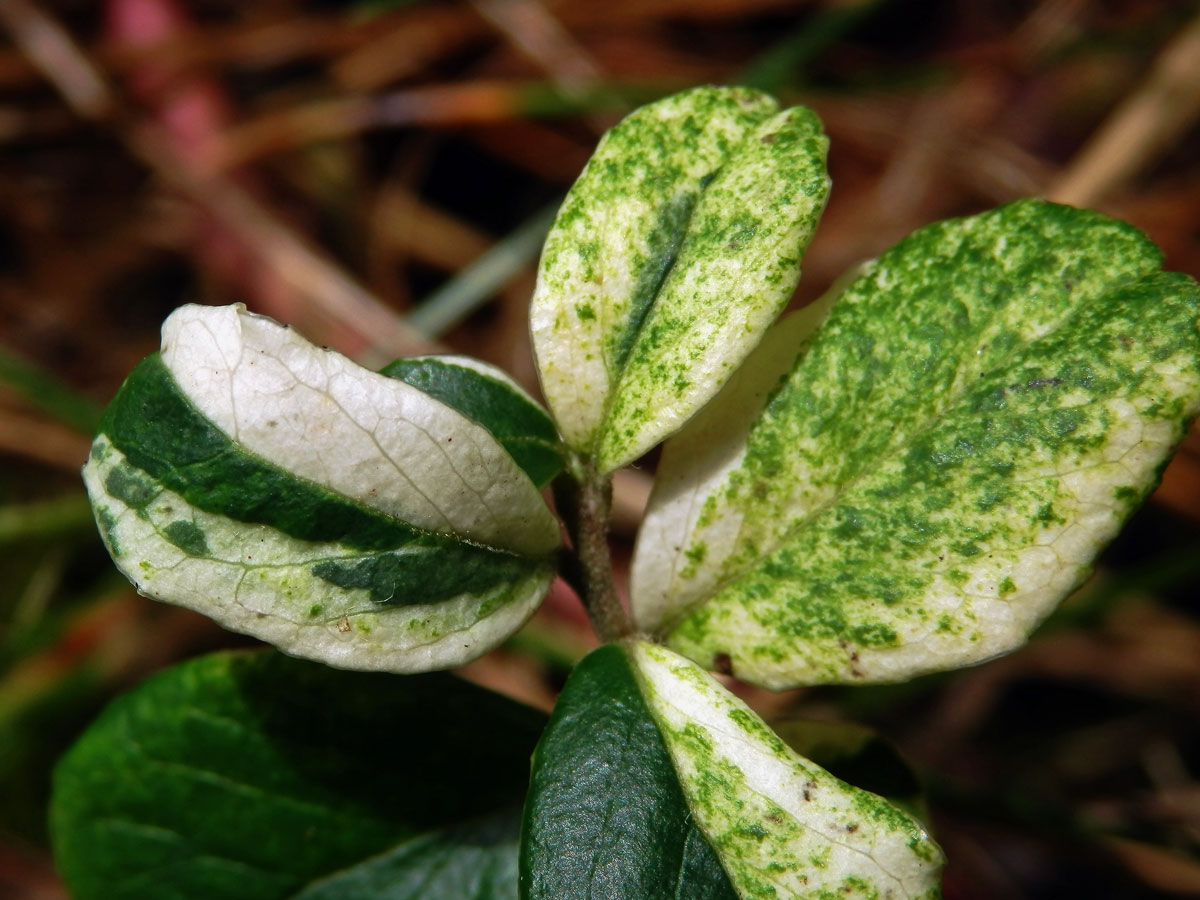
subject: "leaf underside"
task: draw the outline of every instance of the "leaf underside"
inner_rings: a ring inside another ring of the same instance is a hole
[[[1199,292],[1186,276],[1160,272],[1159,250],[1134,228],[1090,212],[1025,200],[973,218],[939,223],[920,230],[883,255],[841,293],[823,327],[801,339],[791,358],[777,342],[768,345],[687,429],[668,442],[633,567],[633,605],[640,626],[663,634],[670,646],[705,664],[727,655],[737,676],[774,688],[822,682],[899,681],[923,672],[966,665],[1011,650],[1084,577],[1095,555],[1147,493],[1200,403]]]
[[[237,308],[183,307],[164,325],[164,350],[138,365],[109,407],[83,475],[112,558],[141,593],[206,613],[228,628],[258,636],[293,654],[348,668],[420,671],[460,664],[488,650],[519,627],[540,601],[552,577],[551,554],[558,542],[557,526],[535,485],[490,430],[441,401],[401,381],[363,370],[339,355],[313,347],[288,329]],[[494,378],[489,383],[504,407],[487,424],[517,442],[522,415],[536,423],[537,410]],[[535,454],[525,461],[542,476],[549,474],[549,459]],[[473,417],[497,413],[477,401]],[[536,454],[543,447],[535,440],[525,446]]]
[[[218,654],[189,662],[157,675],[112,704],[58,764],[50,820],[59,870],[77,900],[308,898],[507,900],[516,896],[516,815],[527,780],[527,759],[545,719],[539,713],[447,675],[398,676],[345,672],[267,652]]]

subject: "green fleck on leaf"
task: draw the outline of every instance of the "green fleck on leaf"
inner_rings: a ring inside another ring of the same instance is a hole
[[[109,407],[83,475],[107,541],[121,568],[143,594],[201,611],[228,628],[254,635],[289,652],[342,667],[410,672],[459,665],[487,651],[520,627],[540,601],[551,581],[559,528],[532,478],[547,479],[562,465],[550,420],[521,390],[481,364],[425,360],[394,365],[419,386],[360,368],[336,353],[313,347],[289,329],[237,307],[189,307],[178,310],[164,324],[163,350],[138,365]]]
[[[824,325],[793,345],[791,357],[778,345],[767,345],[692,425],[668,442],[633,567],[633,604],[639,624],[705,665],[727,654],[738,677],[775,688],[821,682],[898,681],[925,672],[967,665],[1015,648],[1081,578],[1132,508],[1113,496],[1144,496],[1200,405],[1200,289],[1186,276],[1160,272],[1160,253],[1139,231],[1094,213],[1037,201],[1023,201],[979,216],[932,225],[903,240],[842,289]],[[699,563],[691,549],[707,548]]]
[[[104,481],[104,488],[109,495],[125,504],[129,508],[139,510],[144,509],[162,490],[158,484],[134,467],[129,465],[122,465],[110,468]],[[104,453],[91,455],[90,461],[101,464],[107,459],[108,444],[99,444]]]
[[[111,555],[115,558],[123,554],[121,547],[115,536],[116,521],[109,509],[105,506],[96,506],[95,511],[95,517],[105,544]]]
[[[915,773],[894,746],[870,728],[853,723],[837,721],[787,720],[772,723],[772,727],[783,741],[800,755],[812,761],[843,781],[885,798],[891,803],[918,819],[927,815],[920,783]]]
[[[545,719],[539,713],[447,675],[398,677],[338,671],[268,652],[213,655],[165,671],[113,703],[60,762],[56,772],[50,822],[59,869],[76,900],[211,900],[266,900],[290,898],[356,900],[516,900],[517,811],[527,782],[528,756]]]
[[[712,397],[754,346],[791,295],[799,278],[800,260],[823,209],[829,185],[824,163],[827,141],[813,112],[799,107],[780,111],[772,98],[749,89],[705,87],[687,91],[637,110],[606,135],[565,201],[546,243],[531,311],[534,344],[544,391],[568,445],[596,459],[604,472],[628,464],[678,428]]]
[[[163,535],[168,541],[181,549],[190,556],[205,556],[209,551],[204,532],[193,523],[187,520],[176,520],[168,524],[163,530]]]

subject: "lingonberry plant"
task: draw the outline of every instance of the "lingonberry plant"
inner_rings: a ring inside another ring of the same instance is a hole
[[[190,607],[285,651],[219,654],[171,668],[111,705],[58,766],[51,822],[62,872],[77,898],[453,898],[457,900],[935,898],[943,854],[905,804],[850,785],[812,761],[812,732],[773,729],[706,671],[717,667],[764,687],[889,682],[976,663],[1013,649],[1084,576],[1098,551],[1147,493],[1200,403],[1200,290],[1185,276],[1160,271],[1160,252],[1137,230],[1094,213],[1032,200],[922,229],[846,278],[822,300],[779,321],[827,196],[826,140],[814,114],[745,89],[698,88],[640,109],[607,134],[566,200],[546,244],[530,318],[548,414],[499,370],[460,356],[406,359],[373,373],[242,307],[182,307],[164,323],[162,349],[134,370],[111,405],[83,473],[111,556],[143,594]],[[442,673],[504,642],[535,610],[557,572],[574,584],[604,644],[576,666],[550,718]],[[635,553],[627,614],[614,585],[606,540],[611,473],[666,441]],[[567,539],[541,492],[551,484]]]

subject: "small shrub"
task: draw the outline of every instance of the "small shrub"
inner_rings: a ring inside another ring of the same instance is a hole
[[[83,473],[111,556],[143,594],[198,610],[308,663],[267,651],[211,655],[167,670],[113,704],[59,764],[51,819],[61,870],[78,898],[676,898],[910,898],[938,896],[942,853],[913,814],[911,788],[890,800],[843,782],[814,762],[830,726],[774,731],[706,671],[719,667],[765,688],[890,682],[977,663],[1014,649],[1086,574],[1095,556],[1149,491],[1200,404],[1199,290],[1188,277],[1160,271],[1161,253],[1134,228],[1087,211],[1032,200],[921,229],[849,276],[816,304],[781,318],[828,193],[824,137],[815,115],[746,89],[698,88],[640,109],[607,134],[566,200],[547,241],[531,312],[534,346],[550,415],[500,371],[460,356],[402,360],[375,374],[242,307],[179,309],[164,324],[162,349],[135,369],[111,405]],[[550,719],[434,670],[461,665],[505,641],[535,610],[557,573],[575,585],[604,644],[577,665]],[[606,545],[611,474],[665,441],[653,496],[633,557],[630,618],[617,598]],[[849,726],[833,728],[844,749],[870,740]],[[569,539],[541,493],[550,484]]]

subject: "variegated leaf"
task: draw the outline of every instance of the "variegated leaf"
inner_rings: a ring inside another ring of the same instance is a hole
[[[1160,252],[1136,230],[1099,214],[1026,200],[979,216],[927,226],[886,253],[843,292],[824,326],[808,341],[797,339],[793,354],[774,341],[695,423],[668,443],[634,565],[633,603],[640,624],[680,651],[707,664],[726,654],[739,677],[775,688],[807,683],[889,681],[968,664],[1011,650],[1086,574],[1094,556],[1156,482],[1158,472],[1200,404],[1199,292],[1191,278],[1159,271]]]
[[[523,900],[571,900],[602,896],[614,900],[640,900],[651,897],[685,897],[700,900],[813,900],[827,897],[898,900],[938,897],[942,853],[918,822],[882,798],[842,782],[788,747],[755,713],[695,665],[661,646],[631,641],[595,650],[573,672],[535,754],[522,846],[521,883]]]
[[[747,88],[693,89],[639,109],[607,134],[566,199],[547,240],[531,311],[533,340],[545,394],[567,443],[609,471],[632,461],[674,431],[715,394],[754,346],[791,295],[799,277],[801,257],[823,208],[829,185],[824,163],[827,141],[813,112],[800,107],[779,111],[773,99]]]
[[[517,629],[540,601],[552,577],[551,556],[559,542],[558,527],[535,485],[489,430],[414,386],[359,367],[339,354],[314,347],[291,330],[238,306],[219,308],[188,306],[176,311],[164,324],[162,350],[139,365],[111,404],[84,472],[101,530],[116,563],[143,594],[205,612],[226,627],[268,640],[285,651],[347,668],[416,671],[456,665],[482,654]]]

